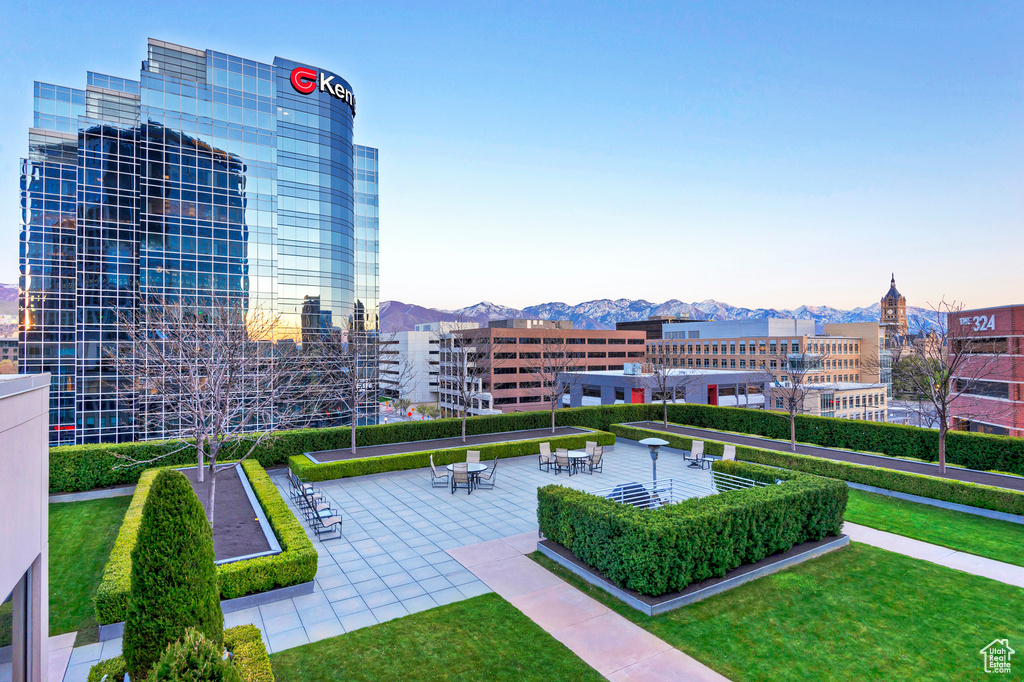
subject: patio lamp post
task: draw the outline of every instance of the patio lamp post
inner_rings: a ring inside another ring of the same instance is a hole
[[[652,462],[652,479],[654,484],[656,485],[656,464],[661,446],[669,445],[668,441],[658,438],[647,438],[639,441],[640,444],[648,446],[650,455]]]

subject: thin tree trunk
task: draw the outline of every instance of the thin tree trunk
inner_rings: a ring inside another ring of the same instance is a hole
[[[795,435],[795,414],[790,412],[790,425],[791,447],[791,451],[795,453],[796,452]]]
[[[667,401],[663,399],[663,417],[664,427],[667,428]]]
[[[350,444],[351,452],[354,456],[356,453],[356,413],[353,409],[350,426]]]
[[[212,471],[213,467],[211,463],[211,472],[207,486],[207,498],[206,509],[208,521],[212,530],[214,523],[214,506],[215,496],[216,474]]]
[[[204,446],[205,440],[201,436],[197,441],[197,481],[202,484],[205,480],[204,475],[205,475],[204,468]]]
[[[945,454],[946,436],[948,427],[944,420],[940,422],[939,431],[938,454],[939,473],[945,475]]]
[[[466,426],[467,410],[464,408],[462,412],[461,433],[461,439],[464,444],[466,441]]]
[[[553,435],[555,433],[556,425],[556,418],[555,414],[556,410],[554,401],[552,403],[551,416],[551,431]]]

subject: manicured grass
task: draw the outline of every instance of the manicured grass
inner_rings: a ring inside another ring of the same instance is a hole
[[[953,511],[878,494],[851,489],[845,517],[848,521],[930,543],[1008,563],[1024,566],[1024,525]]]
[[[77,502],[55,503],[49,505],[49,603],[50,635],[78,630],[76,645],[98,641],[98,630],[93,601],[106,563],[131,498],[126,496]]]
[[[276,682],[417,680],[513,681],[517,682],[558,680],[597,681],[605,679],[572,652],[498,595],[491,593],[454,603],[270,655]]]
[[[737,682],[753,681],[864,680],[985,680],[979,650],[998,637],[1024,642],[1024,590],[854,542],[849,547],[658,617],[648,618],[586,583],[538,553],[531,555],[536,561],[657,636]]]

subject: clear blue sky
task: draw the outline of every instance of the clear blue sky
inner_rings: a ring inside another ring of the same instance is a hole
[[[0,11],[0,283],[17,281],[18,159],[26,153],[33,79],[83,88],[86,69],[136,78],[148,36],[270,62],[275,55],[320,65],[347,78],[358,97],[357,141],[381,148],[381,297],[450,308],[487,300],[517,306],[554,300],[572,303],[601,297],[698,300],[712,298],[743,306],[866,305],[882,297],[892,270],[912,306],[946,295],[976,306],[1024,302],[1024,4],[1018,2],[964,3],[667,3],[663,4],[395,3],[372,2],[125,3],[13,2]]]

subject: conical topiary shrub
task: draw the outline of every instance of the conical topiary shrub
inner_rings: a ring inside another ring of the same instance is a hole
[[[219,587],[215,568],[212,533],[202,506],[187,479],[179,472],[165,469],[155,478],[144,506],[136,543],[132,553],[131,587],[123,640],[123,653],[132,681],[143,680],[169,644],[183,637],[187,628],[195,628],[217,647],[221,647],[223,638],[223,617],[219,603]]]

